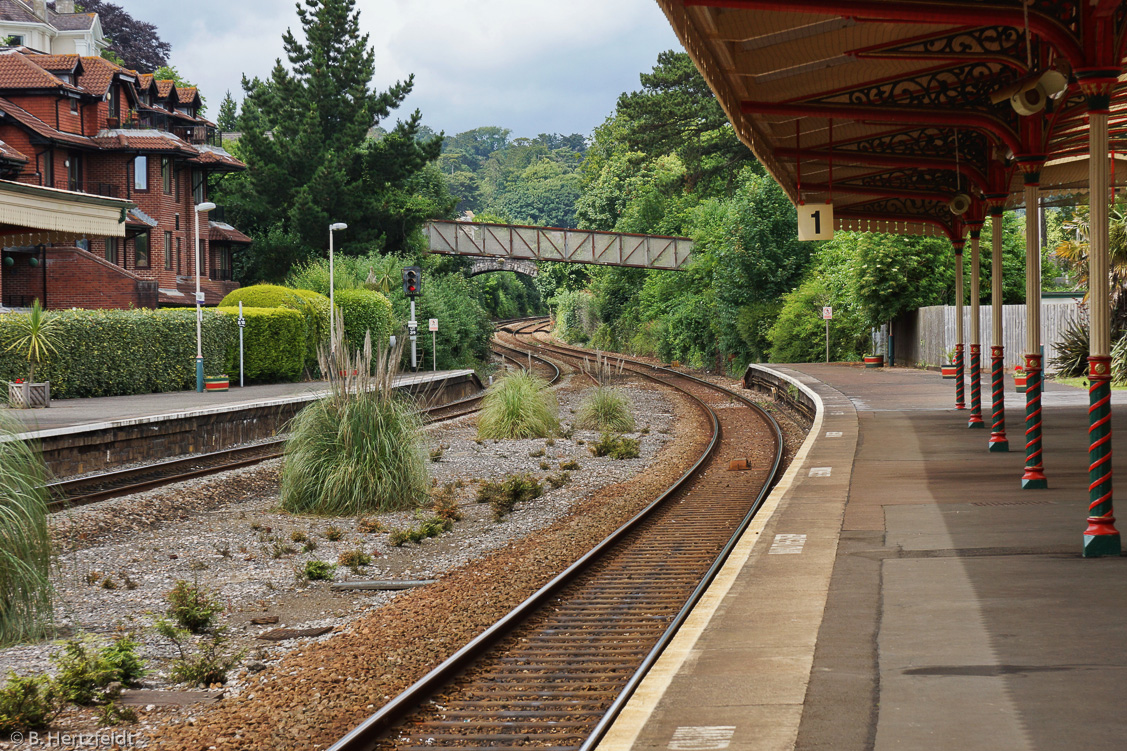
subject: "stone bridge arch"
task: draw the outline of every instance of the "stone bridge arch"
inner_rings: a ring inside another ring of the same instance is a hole
[[[470,269],[468,276],[472,277],[481,274],[502,271],[510,271],[532,277],[537,277],[538,269],[534,262],[522,259],[502,258],[486,258],[482,257],[475,259]]]

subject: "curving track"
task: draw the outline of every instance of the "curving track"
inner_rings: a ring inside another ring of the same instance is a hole
[[[675,486],[524,603],[333,746],[331,751],[381,748],[418,751],[447,746],[496,749],[520,746],[559,749],[592,748],[714,575],[772,485],[781,460],[782,436],[774,421],[743,396],[676,372],[624,360],[627,371],[679,390],[695,401],[712,426],[713,437],[706,452]],[[581,362],[589,353],[568,348],[540,345],[536,351],[570,362]],[[730,461],[747,458],[752,470],[729,471]],[[519,330],[540,328],[542,322],[512,324]]]

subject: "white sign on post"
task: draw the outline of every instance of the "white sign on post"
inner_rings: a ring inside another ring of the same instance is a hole
[[[828,306],[824,306],[822,309],[822,315],[823,319],[827,320],[831,320],[833,317],[832,311],[832,307]]]
[[[798,241],[812,241],[833,239],[834,233],[834,213],[833,204],[829,203],[797,205],[798,227]]]
[[[429,321],[429,331],[433,332],[437,332],[438,328],[438,319],[432,317]]]

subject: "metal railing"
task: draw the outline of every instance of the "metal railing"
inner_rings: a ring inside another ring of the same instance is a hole
[[[211,268],[209,272],[209,278],[214,281],[232,281],[232,272],[228,269]]]

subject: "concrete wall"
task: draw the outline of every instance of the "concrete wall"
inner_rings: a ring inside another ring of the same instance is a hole
[[[933,306],[920,309],[898,319],[893,326],[897,364],[910,366],[922,363],[931,366],[940,365],[945,359],[945,352],[954,348],[956,341],[956,309],[952,306]],[[1081,318],[1076,299],[1046,299],[1042,301],[1041,324],[1041,339],[1044,349],[1046,369],[1057,353],[1055,345],[1072,322]],[[1003,340],[1006,368],[1012,368],[1021,363],[1021,357],[1025,349],[1025,331],[1026,311],[1023,305],[1002,305],[1003,325]],[[984,367],[989,361],[989,348],[992,343],[992,306],[983,304],[980,308],[980,341],[983,346]],[[969,345],[971,312],[969,306],[964,306],[964,337]]]

